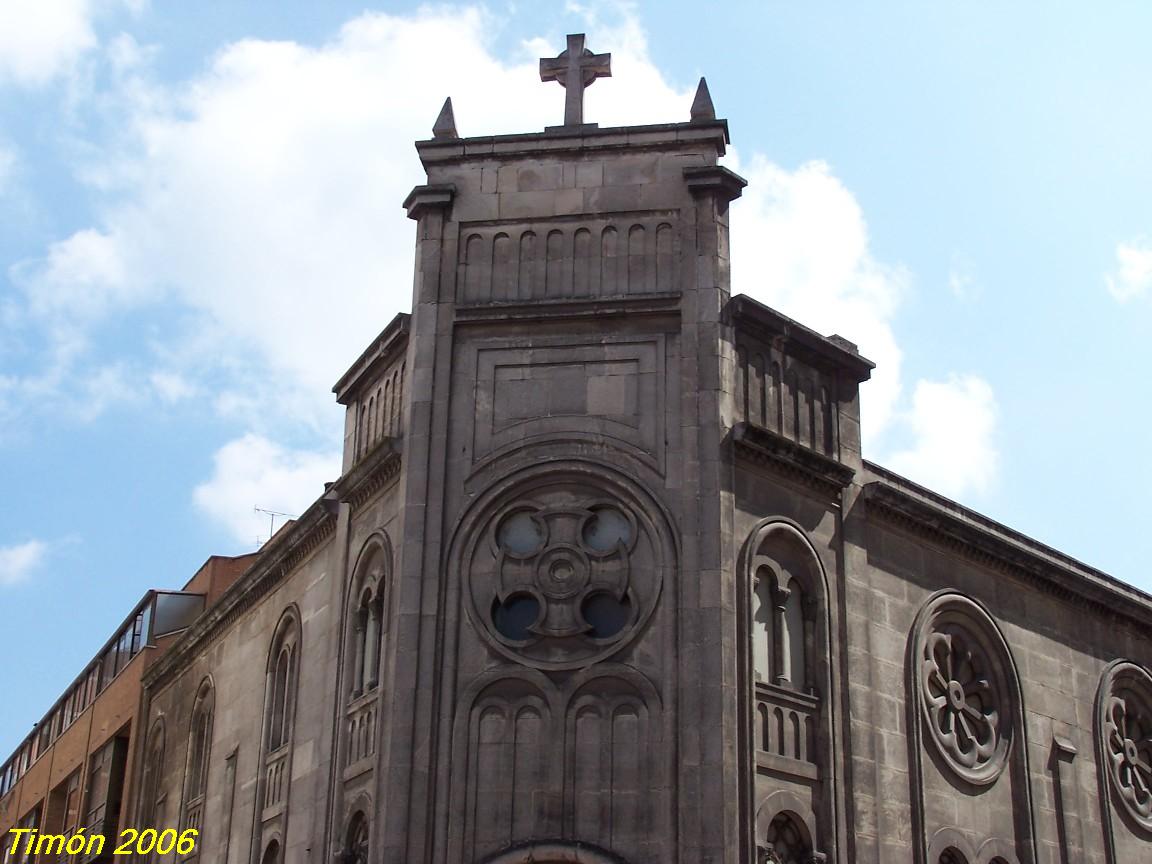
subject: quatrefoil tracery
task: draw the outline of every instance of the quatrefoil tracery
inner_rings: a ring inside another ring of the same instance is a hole
[[[584,506],[556,505],[518,505],[496,522],[491,539],[496,562],[496,594],[493,606],[493,619],[498,635],[511,644],[524,644],[541,637],[562,638],[582,635],[595,640],[611,639],[624,629],[631,616],[631,579],[629,555],[638,538],[635,518],[614,504],[599,502]]]

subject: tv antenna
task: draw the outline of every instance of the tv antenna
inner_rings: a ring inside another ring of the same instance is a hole
[[[293,519],[297,518],[295,515],[258,507],[253,507],[254,512],[264,514],[268,516],[270,521],[268,540],[273,536],[275,528],[275,520],[278,516],[287,519]],[[258,547],[264,543],[258,536],[257,541]]]

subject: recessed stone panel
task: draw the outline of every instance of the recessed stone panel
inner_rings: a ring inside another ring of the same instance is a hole
[[[478,351],[473,458],[477,463],[499,449],[522,442],[527,438],[550,438],[572,433],[605,436],[629,446],[650,463],[662,469],[664,433],[664,336],[654,335],[646,339],[558,345],[483,348]]]

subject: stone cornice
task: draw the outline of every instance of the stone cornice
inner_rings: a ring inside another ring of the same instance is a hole
[[[1074,559],[910,482],[872,463],[866,463],[868,474],[862,496],[869,513],[960,552],[984,564],[1007,570],[1024,578],[1032,584],[1067,601],[1090,605],[1098,611],[1127,618],[1143,627],[1152,627],[1152,597]]]
[[[353,468],[334,483],[299,518],[276,534],[260,551],[260,557],[222,596],[219,601],[198,619],[143,676],[143,687],[152,689],[162,686],[186,669],[204,646],[216,635],[232,626],[238,619],[281,583],[303,562],[334,535],[336,524],[336,504],[346,500],[356,509],[399,474],[401,457],[392,439],[385,439]]]
[[[684,147],[700,147],[703,143],[712,146],[718,155],[723,155],[729,140],[727,121],[720,119],[705,122],[660,124],[601,128],[592,123],[574,127],[549,127],[545,132],[484,136],[456,139],[433,139],[416,142],[416,148],[425,167],[484,159],[510,159],[539,156],[546,153],[654,149],[666,150]]]
[[[325,498],[329,500],[348,502],[355,513],[368,500],[398,476],[402,461],[400,447],[403,439],[393,438],[384,438],[340,478],[328,488]]]
[[[729,302],[726,310],[738,333],[742,331],[770,343],[783,339],[787,342],[786,350],[794,356],[818,367],[828,367],[841,370],[858,383],[868,380],[876,365],[851,348],[851,343],[838,336],[826,337],[746,295],[735,295]]]
[[[691,166],[683,168],[683,176],[690,193],[696,196],[715,195],[725,202],[729,202],[741,196],[743,190],[747,185],[747,181],[729,169],[722,166]]]
[[[387,326],[372,342],[332,388],[332,392],[336,394],[337,402],[345,405],[356,397],[357,386],[364,380],[374,380],[375,372],[390,363],[405,348],[410,325],[410,315],[406,313],[398,313]]]
[[[420,219],[425,212],[438,209],[445,210],[451,206],[456,194],[456,187],[452,184],[430,184],[417,186],[407,196],[402,205],[410,219]]]
[[[784,475],[816,489],[828,496],[835,497],[850,483],[855,474],[854,469],[778,434],[774,431],[743,420],[734,426],[731,433],[737,456],[757,464],[764,465]]]

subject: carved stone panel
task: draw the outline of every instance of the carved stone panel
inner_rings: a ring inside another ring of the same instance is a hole
[[[630,667],[606,664],[587,674],[578,674],[559,683],[532,669],[490,670],[466,688],[453,739],[456,752],[456,781],[452,788],[462,816],[448,859],[473,861],[544,838],[609,849],[633,862],[667,861],[668,812],[667,771],[661,698],[649,680]]]

